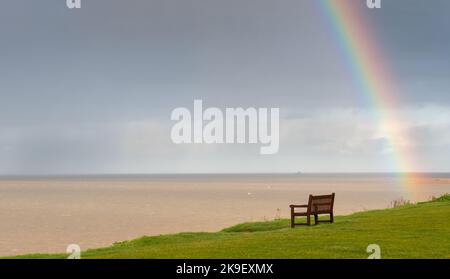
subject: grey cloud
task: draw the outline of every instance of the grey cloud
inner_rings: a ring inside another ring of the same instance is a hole
[[[337,45],[312,0],[250,0],[246,1],[198,0],[84,0],[83,8],[76,11],[66,9],[63,0],[8,0],[1,4],[0,16],[0,173],[55,172],[76,172],[287,171],[301,169],[316,171],[386,170],[385,140],[373,134],[377,122],[360,112],[372,109],[355,86]],[[392,79],[397,87],[398,111],[407,110],[405,117],[410,126],[417,150],[429,170],[440,169],[448,161],[441,155],[450,150],[449,143],[441,139],[447,136],[448,121],[446,112],[450,104],[450,60],[447,53],[450,48],[450,1],[397,0],[384,2],[382,10],[372,11],[361,6],[360,11],[368,21],[394,75]],[[282,113],[284,138],[278,156],[259,158],[256,146],[175,146],[169,141],[170,111],[176,107],[190,107],[195,98],[203,99],[205,106],[226,107],[279,107]]]

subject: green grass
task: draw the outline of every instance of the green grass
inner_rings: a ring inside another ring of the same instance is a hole
[[[367,258],[366,248],[370,243],[378,244],[381,248],[381,258],[450,258],[450,196],[446,195],[430,202],[402,206],[397,208],[356,213],[348,216],[336,216],[334,224],[321,224],[309,227],[298,227],[290,229],[288,220],[278,220],[266,222],[246,223],[234,226],[215,233],[184,233],[147,237],[143,237],[130,241],[118,243],[106,248],[87,250],[82,253],[82,258],[266,258]],[[14,258],[67,258],[66,254],[39,254],[19,256]]]

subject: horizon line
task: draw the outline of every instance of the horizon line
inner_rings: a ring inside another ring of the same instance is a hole
[[[410,172],[393,172],[371,171],[357,171],[351,172],[347,171],[343,172],[323,171],[293,171],[289,172],[169,172],[147,173],[99,173],[75,173],[71,174],[67,173],[56,174],[58,173],[50,174],[34,174],[30,173],[24,174],[0,174],[0,178],[29,177],[79,177],[86,176],[84,177],[93,176],[151,176],[178,175],[289,175],[330,174],[368,174],[366,175],[384,174],[450,174],[450,171],[432,171]]]

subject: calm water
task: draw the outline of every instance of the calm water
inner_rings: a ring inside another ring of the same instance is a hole
[[[115,242],[131,239],[144,235],[154,235],[187,231],[216,231],[228,226],[247,221],[268,220],[280,217],[288,217],[289,211],[288,205],[292,203],[306,203],[310,193],[321,194],[336,193],[335,209],[337,214],[347,214],[357,211],[388,207],[392,200],[405,197],[405,193],[401,192],[393,175],[345,174],[310,174],[294,175],[269,174],[265,175],[166,175],[140,176],[113,176],[0,178],[0,256],[39,252],[53,252],[64,253],[67,245],[74,243],[78,244],[84,249],[109,245]],[[429,174],[416,189],[414,199],[424,200],[450,192],[450,174]]]

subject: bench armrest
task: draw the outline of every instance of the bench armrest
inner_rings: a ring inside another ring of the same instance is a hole
[[[306,208],[309,206],[307,205],[290,205],[290,208]]]

